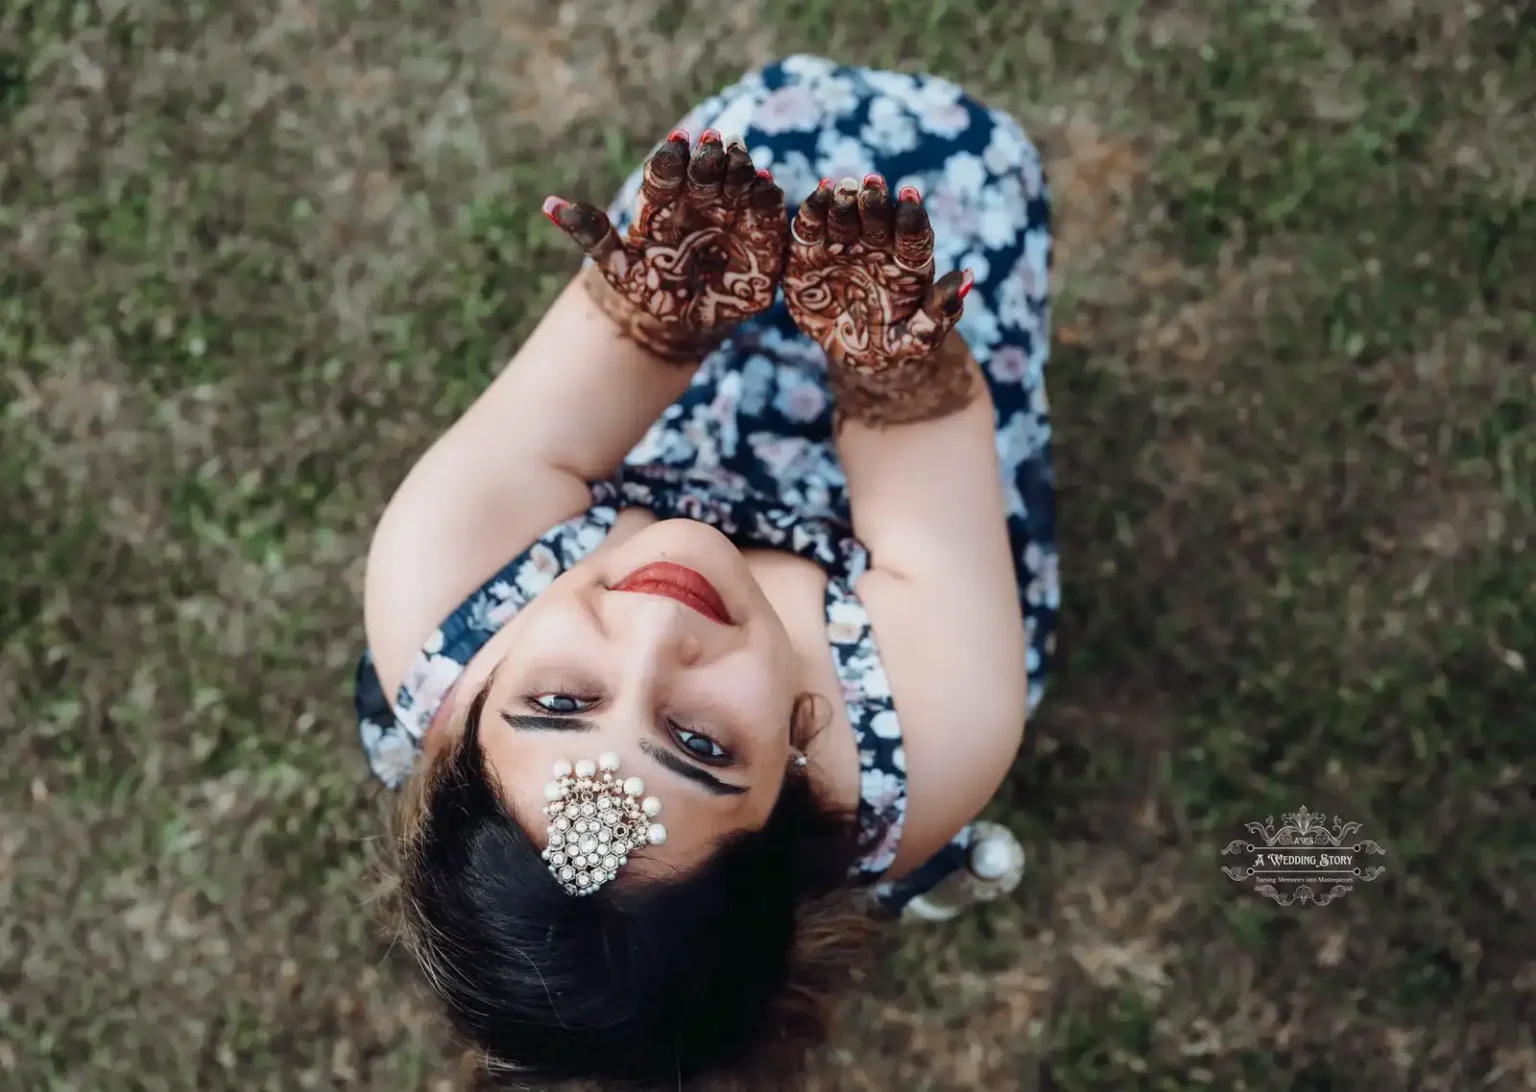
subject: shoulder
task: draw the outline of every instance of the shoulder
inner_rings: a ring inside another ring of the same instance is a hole
[[[895,878],[926,861],[981,812],[1007,777],[1022,742],[1027,712],[1027,676],[1023,621],[1013,589],[989,589],[955,574],[955,580],[911,580],[872,568],[859,582],[857,592],[869,616],[899,721],[908,782],[907,812],[899,849],[889,876]]]
[[[388,504],[371,538],[364,581],[364,616],[367,641],[385,694],[392,694],[432,631],[482,584],[551,529],[590,508],[591,489],[579,478],[554,470],[506,474],[488,466],[470,446],[457,442],[450,433],[419,460]]]

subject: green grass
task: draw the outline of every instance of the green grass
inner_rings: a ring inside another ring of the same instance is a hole
[[[118,12],[31,0],[0,16],[0,700],[9,753],[0,788],[0,1087],[22,1089],[429,1089],[448,1073],[428,1010],[373,925],[367,869],[382,825],[348,717],[350,673],[359,642],[359,563],[376,513],[413,458],[479,392],[569,274],[571,257],[534,211],[545,192],[607,193],[659,131],[754,58],[803,50],[946,75],[1021,118],[1047,156],[1062,239],[1052,383],[1067,595],[1061,668],[1015,777],[994,808],[1026,837],[1035,866],[1017,900],[945,928],[899,936],[881,977],[858,995],[816,1087],[1134,1089],[1469,1089],[1497,1066],[1509,1088],[1531,1081],[1532,749],[1527,741],[1536,665],[1536,196],[1530,188],[1536,29],[1515,5],[1426,3],[1392,9],[1205,0],[889,3],[876,13],[814,0],[733,8],[650,0],[623,9],[588,2],[563,29],[536,5],[378,4],[342,10],[265,3],[229,16],[198,6],[146,3]],[[1220,873],[1220,848],[1248,822],[1304,806],[1361,821],[1389,850],[1387,875],[1328,908],[1283,908],[1240,893]]]

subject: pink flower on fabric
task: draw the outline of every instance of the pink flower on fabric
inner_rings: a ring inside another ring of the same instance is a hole
[[[791,84],[772,91],[760,103],[753,119],[755,126],[764,133],[774,135],[795,131],[805,131],[812,128],[819,122],[822,111],[813,90],[805,85]]]

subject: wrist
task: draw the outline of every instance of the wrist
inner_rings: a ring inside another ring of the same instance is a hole
[[[715,331],[701,332],[663,321],[643,311],[612,286],[598,268],[589,265],[582,272],[581,277],[586,292],[598,307],[615,325],[619,334],[667,364],[691,366],[699,363],[724,340],[724,333]]]
[[[873,368],[860,367],[829,361],[828,372],[835,401],[834,428],[855,423],[871,428],[884,428],[940,419],[959,412],[976,399],[984,382],[963,337],[952,329],[934,353]]]

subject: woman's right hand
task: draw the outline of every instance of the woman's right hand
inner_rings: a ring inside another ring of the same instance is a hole
[[[597,275],[588,274],[587,286],[596,301],[630,339],[665,361],[695,365],[724,338],[732,326],[765,310],[772,304],[783,268],[787,225],[783,194],[767,171],[756,171],[745,146],[737,140],[726,146],[716,130],[705,131],[690,158],[688,134],[678,129],[645,161],[639,209],[625,236],[620,237],[602,209],[552,196],[544,201],[543,212],[593,259]]]

